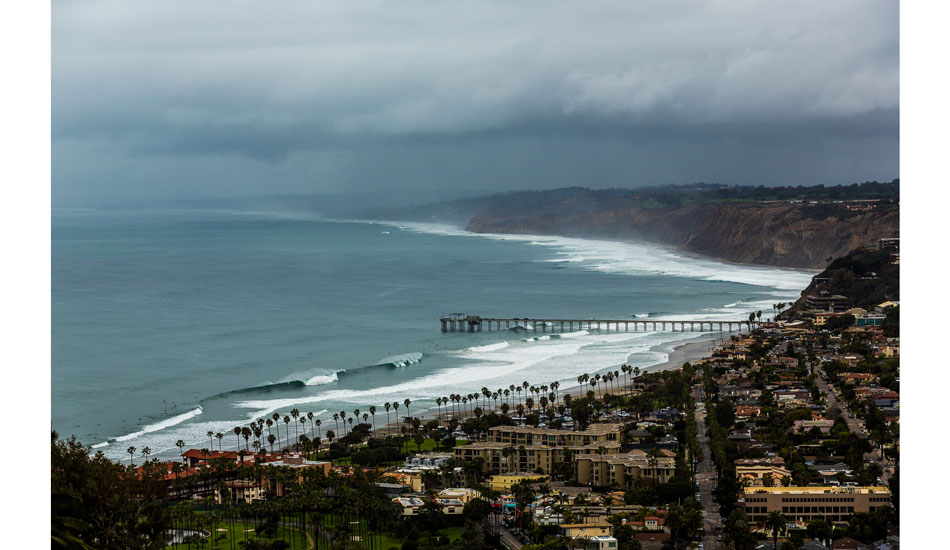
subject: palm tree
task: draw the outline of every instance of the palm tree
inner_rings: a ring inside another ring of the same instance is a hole
[[[236,437],[238,444],[236,447],[236,450],[240,450],[240,445],[241,427],[237,426],[233,428],[233,431]]]
[[[312,411],[311,411],[307,413],[307,417],[308,419],[311,423],[311,439],[313,436],[313,429],[314,431],[313,421],[314,415]]]
[[[391,403],[387,402],[383,404],[387,414],[387,427],[386,425],[387,432],[387,436],[391,435],[390,434],[390,421],[389,412],[391,408]]]
[[[399,423],[398,413],[398,409],[400,405],[398,402],[393,402],[394,413],[397,417],[397,423]]]
[[[245,440],[245,450],[249,450],[248,446],[248,442],[252,433],[251,429],[247,427],[242,427],[241,430],[241,435]]]
[[[339,432],[339,413],[334,413],[333,416],[333,418],[335,422],[336,428],[336,432]]]
[[[183,447],[185,446],[185,442],[181,439],[178,439],[175,445],[179,448],[180,452],[180,456],[182,456],[184,462],[183,451]],[[213,432],[208,432],[211,433]]]
[[[270,445],[271,451],[273,454],[273,445],[277,438],[275,437],[273,433],[269,434],[268,433],[267,441],[268,441]]]
[[[219,453],[222,449],[222,442],[224,435],[223,433],[219,432],[215,434],[215,438],[218,439],[219,443]]]
[[[765,521],[765,525],[766,531],[771,531],[773,536],[773,548],[777,548],[777,539],[780,534],[784,534],[786,530],[787,519],[780,511],[771,511]]]
[[[298,438],[298,433],[296,421],[299,417],[300,413],[299,409],[295,408],[291,410],[291,417],[293,418],[295,427],[295,442]],[[288,432],[288,436],[289,438],[289,434]]]
[[[129,447],[128,447],[127,451],[130,455],[130,464],[133,468],[134,466],[134,461],[133,463],[134,455],[136,448],[137,447],[131,446]]]
[[[285,415],[283,418],[283,421],[285,424],[286,439],[288,442],[288,447],[290,443],[289,432],[289,424],[291,420],[289,416]]]
[[[209,429],[206,433],[206,434],[209,438],[212,444],[211,447],[213,450],[213,441],[214,431],[210,430]]]
[[[278,448],[279,450],[281,447],[279,428],[279,423],[280,417],[279,413],[273,413],[271,418],[273,423],[277,428],[276,432]]]
[[[410,418],[410,414],[409,409],[411,402],[408,398],[406,398],[403,403],[405,405],[406,409],[407,418]]]
[[[321,419],[316,419],[314,423],[316,425],[317,429],[317,438],[316,440],[318,445],[317,448],[319,451],[319,444],[321,440],[321,432],[320,428],[322,423]]]
[[[146,463],[148,462],[148,457],[151,453],[151,451],[150,447],[146,446],[141,451],[141,453],[144,458]]]
[[[370,406],[369,411],[372,418],[373,431],[375,432],[376,431],[375,420],[376,407],[374,406]]]

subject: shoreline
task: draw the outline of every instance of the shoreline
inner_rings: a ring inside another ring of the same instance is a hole
[[[674,244],[658,242],[644,239],[600,237],[587,235],[583,236],[555,233],[487,232],[473,231],[468,228],[467,224],[458,224],[446,221],[434,221],[411,219],[398,220],[370,219],[361,219],[357,218],[350,220],[327,220],[331,221],[354,221],[360,223],[387,225],[399,228],[401,223],[419,223],[433,225],[439,225],[466,233],[470,235],[487,237],[496,236],[512,236],[545,238],[550,237],[585,240],[595,242],[619,243],[624,244],[642,244],[654,246],[666,252],[681,255],[687,258],[697,260],[716,261],[730,266],[750,268],[763,268],[791,272],[801,272],[811,275],[819,274],[824,268],[799,267],[795,266],[777,266],[768,264],[746,263],[688,250]]]
[[[712,352],[712,347],[722,339],[705,334],[687,340],[678,344],[669,352],[666,360],[662,362],[642,368],[641,374],[655,373],[679,368],[686,362],[694,362],[709,357]],[[372,437],[390,432],[394,434],[400,434],[400,428],[406,423],[397,421],[379,427],[371,432]],[[443,414],[438,412],[436,408],[428,408],[418,415],[412,415],[423,423],[433,419],[444,421]],[[573,397],[585,395],[590,387],[582,387],[576,384],[558,390],[559,395],[569,394]],[[498,412],[501,407],[485,407],[486,412]],[[660,344],[654,347],[649,351],[662,351],[664,345]],[[463,420],[471,416],[471,414],[461,414],[458,419]]]

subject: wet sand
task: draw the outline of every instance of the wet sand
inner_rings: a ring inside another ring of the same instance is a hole
[[[669,353],[666,361],[661,363],[643,368],[641,373],[651,373],[680,368],[685,362],[695,362],[710,357],[714,346],[723,341],[724,337],[711,337],[707,335],[703,335],[677,346]],[[590,386],[581,387],[577,384],[566,388],[559,389],[558,394],[570,393],[573,397],[586,394]],[[416,416],[424,422],[440,415],[436,409],[430,409]],[[391,433],[395,434],[399,433],[399,427],[405,424],[393,422],[389,426]],[[374,433],[385,434],[387,427],[381,426]],[[461,419],[471,415],[461,415]],[[622,380],[627,379],[622,373]],[[660,351],[658,348],[652,351]],[[597,391],[600,393],[600,386]],[[493,410],[497,409],[487,408]]]

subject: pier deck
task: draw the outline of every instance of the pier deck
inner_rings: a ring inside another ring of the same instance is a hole
[[[757,323],[747,320],[673,320],[651,319],[579,319],[557,318],[494,318],[463,314],[454,314],[440,318],[442,332],[485,332],[514,329],[545,333],[572,332],[581,330],[634,331],[675,331],[682,332],[693,331],[708,332],[712,331],[733,332],[747,328],[751,330]]]

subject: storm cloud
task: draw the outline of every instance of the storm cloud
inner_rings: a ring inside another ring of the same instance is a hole
[[[735,184],[831,184],[898,177],[899,101],[898,3],[890,1],[792,2],[470,2],[119,2],[88,0],[52,3],[53,205],[96,205],[104,202],[290,192],[386,191],[437,198],[481,192],[577,185],[604,187],[701,181]]]

